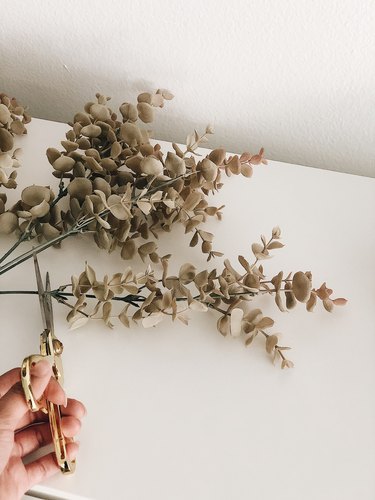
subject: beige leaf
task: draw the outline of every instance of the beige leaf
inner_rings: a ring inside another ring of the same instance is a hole
[[[81,130],[81,134],[86,137],[92,138],[96,138],[97,137],[102,133],[102,129],[98,125],[91,124],[84,126]]]
[[[311,280],[307,277],[305,273],[300,271],[295,273],[292,280],[292,289],[295,296],[298,301],[303,302],[307,302],[310,296],[311,289],[312,287]]]
[[[75,160],[73,158],[66,156],[61,156],[55,160],[52,165],[54,169],[60,172],[65,172],[71,171],[75,164]]]
[[[111,149],[111,157],[114,159],[118,158],[118,156],[122,153],[122,149],[121,144],[117,141],[116,141],[112,144]]]
[[[316,293],[312,291],[310,297],[307,302],[306,305],[306,307],[307,311],[312,312],[316,305],[317,301],[317,297]]]
[[[139,102],[137,105],[138,115],[141,120],[145,123],[149,123],[153,121],[154,119],[154,110],[152,106],[146,102]]]
[[[286,282],[285,284],[285,288],[286,308],[289,310],[293,309],[296,306],[297,302],[293,292],[292,291],[292,286],[290,282]]]
[[[129,260],[133,258],[136,252],[136,247],[135,240],[133,239],[129,239],[123,244],[121,252],[121,258],[125,260]]]
[[[280,292],[277,292],[275,295],[275,302],[281,312],[285,312],[285,310],[282,299]]]
[[[21,194],[21,198],[24,203],[29,206],[34,206],[40,204],[44,200],[48,202],[51,196],[51,191],[48,187],[35,185],[32,185],[27,187],[23,190]]]
[[[180,158],[183,158],[184,157],[184,153],[183,152],[180,148],[176,143],[172,143],[172,146],[176,153]]]
[[[160,160],[159,160],[152,156],[148,156],[148,157],[142,159],[140,164],[141,172],[147,175],[158,176],[159,176],[163,174],[163,165]]]
[[[192,211],[200,202],[202,198],[202,194],[196,191],[192,191],[187,197],[183,205],[183,209],[187,211]]]
[[[184,325],[188,326],[189,318],[189,317],[186,313],[182,312],[181,312],[177,314],[177,319],[183,323]]]
[[[130,323],[129,318],[127,315],[127,311],[129,307],[129,304],[127,304],[121,312],[118,317],[121,322],[124,326],[128,328],[130,327]]]
[[[133,122],[137,121],[138,117],[138,114],[136,106],[130,103],[125,102],[121,105],[119,109],[124,119]]]
[[[334,307],[334,304],[332,300],[328,298],[327,298],[323,300],[323,305],[325,309],[329,312],[333,312],[332,311]]]
[[[194,280],[196,273],[196,267],[189,263],[185,263],[187,264],[182,265],[179,271],[179,277],[180,281],[184,284],[187,284]]]
[[[48,148],[46,151],[46,153],[48,160],[51,165],[61,156],[61,153],[55,148]]]
[[[253,173],[253,167],[252,169],[251,165],[245,164],[241,164],[241,174],[245,177],[249,178],[252,177]]]
[[[282,248],[285,247],[283,246],[285,245],[278,241],[274,241],[270,243],[267,248],[270,250]]]
[[[4,128],[0,128],[0,149],[3,153],[4,152],[12,150],[14,144],[14,140],[12,135],[9,131]]]
[[[69,323],[70,323],[69,329],[72,330],[74,330],[83,326],[88,323],[89,319],[90,318],[81,314],[77,313],[77,315],[73,316],[70,321]]]
[[[4,125],[8,124],[11,120],[11,116],[10,112],[8,108],[5,104],[1,103],[0,104],[0,123],[4,124]]]
[[[239,255],[238,258],[238,260],[247,273],[251,272],[250,271],[250,265],[248,261],[241,255]]]
[[[105,121],[110,119],[110,111],[107,106],[100,104],[93,104],[90,108],[90,114],[96,119],[101,121]]]
[[[186,165],[184,159],[178,156],[178,155],[168,151],[167,156],[165,162],[165,166],[168,171],[169,172],[173,174],[173,176],[178,176],[182,175],[186,173]]]
[[[130,215],[130,210],[125,206],[119,202],[110,205],[108,204],[110,212],[118,219],[120,220],[124,220],[128,219],[131,214]],[[116,195],[111,195],[114,196]]]
[[[231,335],[235,337],[241,335],[242,329],[242,319],[244,314],[242,309],[238,308],[234,308],[231,312],[230,329]]]
[[[113,328],[113,324],[110,321],[110,315],[112,308],[112,304],[110,301],[103,303],[103,319],[105,324],[111,328]]]
[[[150,254],[156,251],[157,247],[156,243],[153,240],[142,245],[138,248],[138,252],[141,254],[146,255]]]
[[[337,305],[338,306],[342,306],[346,305],[347,301],[347,299],[343,298],[337,298],[332,300],[333,304]]]
[[[99,216],[100,215],[95,214],[95,218],[96,220],[103,228],[108,230],[111,229],[111,225],[105,220]]]
[[[169,90],[165,89],[158,89],[157,92],[158,93],[162,95],[164,99],[168,100],[172,100],[174,97],[174,96]]]
[[[147,215],[150,213],[152,206],[151,208],[151,204],[148,200],[144,199],[141,199],[137,201],[137,205],[144,214]]]
[[[238,156],[236,155],[234,156],[233,156],[227,164],[227,166],[233,174],[237,175],[237,174],[241,173],[241,164]]]
[[[262,252],[264,248],[262,244],[258,243],[253,243],[251,247],[252,249],[253,254],[257,257]]]
[[[16,119],[12,121],[10,125],[10,128],[13,133],[17,135],[21,135],[25,133],[26,129],[25,125],[20,121],[20,120]]]
[[[292,361],[285,359],[283,359],[282,362],[281,367],[282,369],[287,368],[292,368],[294,367],[294,363]]]
[[[92,183],[89,179],[81,177],[77,177],[72,180],[68,185],[67,189],[69,194],[72,198],[76,198],[82,201],[85,199],[86,195],[92,194]]]
[[[248,273],[244,278],[243,283],[245,286],[255,291],[255,292],[259,290],[260,286],[260,282],[259,277],[252,273]]]
[[[266,342],[266,349],[267,353],[271,354],[273,350],[277,344],[278,340],[278,337],[275,335],[271,335],[267,337]]]
[[[203,159],[200,166],[201,172],[204,178],[207,182],[213,182],[216,178],[218,174],[218,169],[216,164],[208,158],[204,158],[206,159]]]
[[[249,346],[253,341],[256,336],[256,334],[252,334],[248,336],[245,341],[245,346]]]
[[[223,164],[226,157],[226,152],[225,150],[221,148],[217,148],[217,149],[212,150],[208,156],[208,157],[211,161],[215,163],[215,165],[220,166]]]
[[[140,94],[139,94],[137,98],[138,103],[146,103],[151,104],[152,96],[153,95],[149,92],[144,92]]]
[[[94,270],[91,266],[86,263],[85,268],[85,273],[88,280],[91,286],[95,284],[93,283],[96,283],[96,275]]]
[[[211,233],[203,230],[199,230],[198,232],[201,237],[204,241],[212,242],[214,237],[215,236]]]
[[[259,329],[266,329],[271,327],[274,325],[274,321],[272,318],[268,317],[263,317],[260,321],[256,323],[256,327]]]
[[[203,303],[197,300],[193,300],[189,305],[189,308],[192,310],[202,312],[206,312],[208,309],[208,307]]]
[[[155,326],[159,323],[164,319],[164,316],[162,312],[157,312],[155,313],[150,314],[152,315],[147,316],[142,319],[142,326],[145,328],[149,328]]]
[[[141,130],[136,125],[132,123],[127,122],[123,124],[122,124],[120,128],[120,135],[123,140],[125,140],[126,143],[131,146],[139,144],[140,144],[145,141],[143,141]]]
[[[53,239],[56,237],[60,234],[60,231],[48,223],[43,223],[42,228],[42,233],[46,239],[48,241]]]
[[[0,168],[11,168],[13,165],[13,161],[9,153],[1,153],[0,151]]]
[[[228,334],[230,331],[230,320],[229,316],[225,315],[218,319],[217,326],[218,331],[224,336],[228,335]]]
[[[14,213],[10,212],[6,212],[0,215],[0,233],[3,234],[11,234],[18,226],[18,218]]]
[[[40,204],[36,205],[29,210],[32,215],[33,218],[36,218],[43,217],[48,213],[50,209],[50,205],[47,201],[43,200]]]

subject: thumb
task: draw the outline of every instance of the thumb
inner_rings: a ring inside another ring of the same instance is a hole
[[[29,410],[25,397],[21,382],[16,382],[0,400],[0,428],[12,431],[16,430],[19,422]],[[36,399],[40,399],[49,382],[52,375],[52,370],[51,366],[46,360],[42,360],[31,367],[31,384],[34,395]]]

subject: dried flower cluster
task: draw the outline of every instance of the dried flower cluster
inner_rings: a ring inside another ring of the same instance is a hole
[[[282,369],[293,365],[284,355],[285,347],[278,345],[278,337],[265,331],[273,325],[273,319],[263,316],[259,309],[248,307],[247,303],[260,294],[272,294],[280,310],[292,309],[298,301],[304,303],[310,312],[320,298],[327,310],[344,303],[346,299],[331,299],[332,290],[323,285],[318,289],[313,289],[311,273],[299,271],[284,278],[282,272],[268,280],[259,261],[270,258],[270,251],[281,248],[280,229],[275,227],[268,242],[263,235],[260,242],[252,245],[254,261],[251,265],[244,256],[237,257],[244,271],[238,273],[226,259],[222,270],[198,270],[191,264],[182,264],[178,276],[168,276],[169,255],[159,256],[156,240],[160,232],[170,232],[174,223],[183,223],[186,233],[191,233],[190,246],[199,245],[208,260],[223,254],[213,249],[213,235],[200,227],[210,217],[221,219],[221,207],[210,206],[206,196],[221,189],[223,175],[241,175],[251,177],[254,165],[266,164],[263,149],[254,155],[247,152],[229,157],[224,149],[215,149],[203,158],[197,154],[197,149],[213,131],[209,125],[201,136],[197,131],[187,137],[185,151],[176,144],[172,144],[174,152],[163,153],[159,145],[150,144],[150,132],[139,125],[139,121],[147,124],[152,122],[156,108],[160,108],[173,97],[167,90],[159,90],[154,93],[141,93],[136,105],[126,102],[121,105],[119,117],[108,106],[109,98],[97,93],[95,102],[86,103],[83,111],[76,114],[60,150],[53,148],[47,149],[47,158],[60,182],[57,196],[48,186],[29,186],[22,191],[20,201],[5,211],[5,197],[0,215],[0,233],[15,233],[19,239],[0,260],[4,262],[19,244],[27,240],[37,240],[37,247],[0,266],[0,275],[49,246],[57,246],[67,237],[83,233],[91,234],[98,247],[111,252],[118,249],[123,260],[133,259],[137,253],[143,261],[161,265],[162,271],[158,280],[149,264],[145,273],[135,274],[131,268],[98,281],[95,272],[89,265],[78,278],[72,277],[72,293],[65,292],[66,286],[51,292],[54,298],[71,309],[67,317],[73,329],[81,326],[91,319],[102,319],[111,328],[114,315],[127,327],[133,321],[141,321],[144,327],[154,326],[168,316],[188,324],[188,310],[206,311],[214,308],[220,315],[216,325],[221,334],[242,337],[248,346],[259,333],[265,338],[266,351],[275,358],[280,357]],[[5,135],[0,135],[0,145],[11,149],[12,132],[18,133],[28,120],[22,108],[5,96],[0,107],[0,124]],[[126,302],[122,311],[114,313],[113,305],[117,302]],[[63,210],[59,201],[66,196],[69,201],[68,209]],[[94,308],[87,309],[87,298],[97,299]],[[68,304],[69,295],[77,299],[74,305]],[[17,160],[6,153],[7,155],[13,164]]]
[[[14,189],[17,185],[16,181],[17,173],[15,170],[9,171],[13,168],[17,168],[19,164],[18,156],[20,151],[19,148],[13,151],[14,145],[14,135],[21,135],[27,133],[25,125],[30,122],[31,118],[27,113],[25,108],[19,104],[17,100],[13,98],[9,98],[6,94],[0,92],[0,186],[10,189]],[[2,213],[6,199],[0,195],[0,214]]]

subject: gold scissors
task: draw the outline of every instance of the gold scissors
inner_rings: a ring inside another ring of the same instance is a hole
[[[21,377],[22,385],[26,400],[30,410],[34,412],[41,411],[48,414],[53,443],[55,451],[56,459],[62,473],[66,474],[75,472],[75,461],[68,460],[66,449],[66,439],[62,432],[61,421],[62,418],[61,413],[60,406],[49,401],[44,396],[39,400],[35,399],[31,386],[30,369],[33,365],[41,360],[46,360],[51,364],[53,375],[59,384],[63,387],[63,369],[61,357],[63,349],[63,344],[55,337],[54,330],[52,305],[50,281],[48,272],[46,275],[46,283],[44,288],[36,254],[34,254],[34,263],[40,306],[44,329],[40,336],[40,354],[32,355],[25,358],[22,364],[21,371]]]

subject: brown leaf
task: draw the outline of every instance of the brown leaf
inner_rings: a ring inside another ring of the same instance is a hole
[[[292,286],[290,282],[286,282],[285,285],[285,290],[286,304],[286,308],[289,310],[293,309],[296,305],[297,303],[296,299],[292,291]]]
[[[283,246],[285,245],[278,241],[273,241],[267,246],[268,250],[270,250],[282,248],[285,247]]]
[[[333,299],[332,302],[336,305],[341,306],[346,305],[347,301],[347,299],[343,298],[335,298],[337,299]]]
[[[267,337],[266,342],[266,349],[267,353],[271,354],[278,342],[278,337],[275,335],[271,335]]]
[[[281,367],[282,369],[287,368],[292,368],[294,367],[294,363],[292,361],[285,359],[283,359],[282,362]]]
[[[231,312],[230,329],[231,335],[235,337],[240,336],[242,331],[242,320],[244,313],[242,309],[238,308],[234,308]]]
[[[128,239],[123,245],[121,251],[121,258],[125,260],[129,260],[133,258],[136,252],[136,247],[135,240],[133,239]]]
[[[308,300],[306,304],[306,307],[307,311],[312,312],[316,305],[317,301],[317,297],[316,293],[312,291]]]
[[[196,191],[192,191],[187,197],[183,205],[183,209],[187,211],[192,211],[200,202],[202,198],[202,194]]]
[[[300,271],[295,273],[292,280],[292,289],[296,299],[301,302],[307,302],[310,296],[311,289],[312,287],[311,282],[304,272]]]
[[[334,307],[334,304],[332,300],[328,298],[327,298],[323,300],[323,305],[325,309],[329,312],[333,312],[332,311]]]
[[[226,315],[224,315],[219,318],[217,322],[217,328],[220,333],[224,336],[228,335],[228,334],[230,330],[230,320],[228,316]]]

